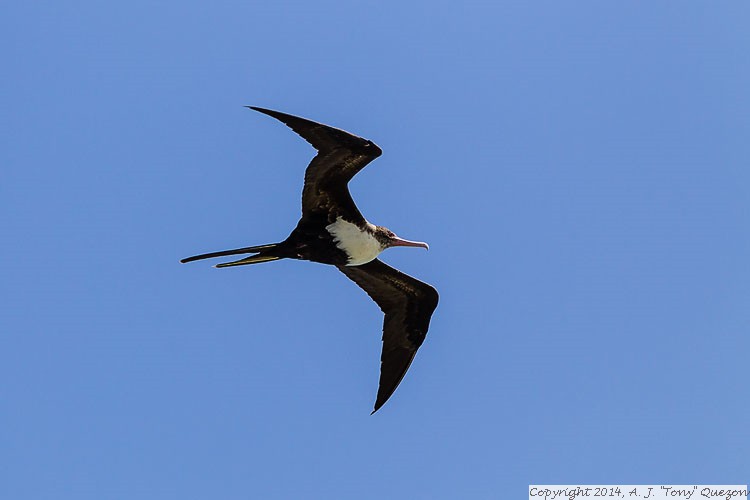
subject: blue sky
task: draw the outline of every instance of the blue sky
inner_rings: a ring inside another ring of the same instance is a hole
[[[750,345],[750,93],[750,8],[746,2],[204,2],[13,2],[0,18],[1,87],[0,281],[0,497],[18,499],[524,498],[528,484],[748,483],[750,444],[747,362]],[[282,124],[241,106],[257,105],[311,118],[372,139],[385,153],[352,181],[352,192],[365,216],[406,238],[428,241],[431,250],[391,249],[384,261],[437,287],[442,296],[427,339],[399,390],[379,413],[369,416],[377,389],[381,314],[365,294],[330,266],[288,261],[218,271],[205,262],[180,266],[178,259],[195,253],[280,241],[297,222],[303,171],[314,151]]]

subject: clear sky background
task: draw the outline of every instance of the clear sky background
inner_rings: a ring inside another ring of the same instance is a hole
[[[324,2],[10,2],[0,18],[3,76],[0,80],[0,269],[0,498],[9,499],[525,498],[528,483],[747,483],[750,479],[750,306],[750,4],[744,1]],[[382,314],[364,293],[333,268],[294,260],[217,271],[208,261],[181,266],[177,260],[192,254],[282,240],[298,220],[303,171],[315,151],[281,123],[241,106],[257,105],[308,117],[372,139],[385,153],[352,181],[351,191],[366,217],[406,238],[428,241],[432,249],[390,249],[383,260],[435,286],[442,294],[428,337],[400,388],[381,411],[370,417],[378,382]]]

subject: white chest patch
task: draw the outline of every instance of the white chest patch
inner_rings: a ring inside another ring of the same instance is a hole
[[[339,216],[335,222],[326,226],[326,230],[331,234],[337,247],[342,250],[347,254],[348,258],[347,266],[355,266],[364,264],[373,260],[381,253],[382,249],[380,242],[373,236],[369,232],[363,231],[355,224],[345,221]],[[374,229],[373,225],[369,223],[368,224]]]

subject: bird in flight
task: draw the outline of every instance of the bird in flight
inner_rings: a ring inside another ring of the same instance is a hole
[[[429,248],[426,243],[402,239],[385,227],[375,225],[366,220],[355,204],[348,189],[348,182],[369,163],[382,154],[382,150],[372,142],[336,128],[273,110],[250,106],[247,107],[270,116],[284,123],[314,147],[318,152],[306,169],[302,197],[302,216],[292,233],[282,242],[203,254],[181,259],[182,263],[223,256],[252,254],[239,260],[217,264],[217,269],[272,261],[287,258],[305,260],[336,266],[340,271],[364,290],[377,304],[384,314],[380,379],[373,414],[389,399],[405,375],[427,333],[431,316],[438,303],[438,293],[433,287],[387,265],[377,258],[382,251],[390,247],[401,246]]]

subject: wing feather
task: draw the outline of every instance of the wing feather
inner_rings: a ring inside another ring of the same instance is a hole
[[[369,163],[382,154],[380,148],[370,141],[336,128],[284,113],[263,108],[248,106],[252,109],[268,115],[281,121],[312,145],[318,152],[306,169],[302,198],[302,208],[303,218],[319,218],[323,214],[330,223],[340,216],[354,223],[364,222],[364,218],[357,208],[348,190],[348,182]]]
[[[389,399],[400,383],[412,362],[417,351],[426,337],[431,317],[438,303],[439,296],[437,291],[431,286],[399,271],[377,259],[369,263],[359,266],[339,266],[340,271],[362,288],[378,305],[385,315],[383,327],[383,348],[381,358],[381,372],[378,392],[373,412],[377,411]]]

